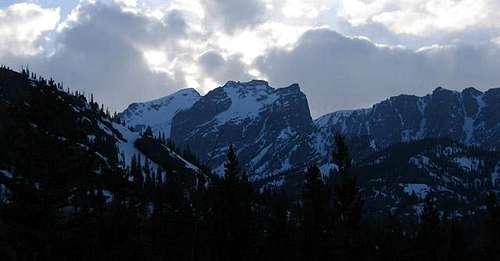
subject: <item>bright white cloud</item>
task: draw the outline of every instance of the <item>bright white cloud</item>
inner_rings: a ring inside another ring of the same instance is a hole
[[[364,0],[342,0],[339,14],[347,19],[352,25],[357,26],[369,23],[378,23],[383,25],[396,34],[427,35],[438,32],[454,32],[464,30],[472,27],[481,28],[500,27],[500,16],[497,11],[500,6],[499,0],[374,0],[370,1]]]
[[[148,50],[150,51],[145,51],[143,52],[144,56],[148,63],[150,67],[154,68],[158,68],[166,62],[167,62],[167,58],[165,52],[156,50]]]
[[[113,109],[122,109],[132,101],[145,100],[169,93],[184,87],[193,87],[204,93],[229,80],[245,80],[264,77],[277,86],[299,82],[308,95],[315,115],[341,108],[359,107],[388,96],[404,92],[413,94],[418,87],[421,93],[436,85],[449,83],[461,87],[467,84],[485,86],[496,82],[495,73],[499,64],[491,59],[500,57],[497,52],[500,32],[500,1],[496,0],[214,0],[82,0],[70,13],[67,5],[62,8],[64,15],[70,14],[59,24],[59,9],[45,9],[33,4],[18,4],[0,10],[0,34],[9,36],[0,38],[0,55],[2,62],[14,66],[29,63],[34,70],[63,81],[70,87],[94,93]],[[478,45],[466,48],[464,42]],[[470,64],[468,71],[464,71],[463,64]],[[488,52],[481,49],[495,47]]]
[[[492,42],[500,46],[500,36],[497,37],[493,39],[492,38]]]
[[[362,25],[369,22],[371,17],[384,10],[385,5],[391,0],[375,0],[371,1],[361,0],[340,0],[340,7],[338,11],[338,15],[345,17],[351,25],[357,26]]]
[[[317,17],[321,11],[327,10],[327,5],[326,1],[320,0],[287,0],[284,4],[282,10],[283,14],[287,17],[296,18],[304,18],[313,19]]]
[[[60,19],[60,12],[59,8],[51,9],[45,9],[35,4],[19,3],[10,6],[4,10],[0,10],[0,52],[7,52],[16,54],[33,55],[41,51],[45,34],[56,27]]]

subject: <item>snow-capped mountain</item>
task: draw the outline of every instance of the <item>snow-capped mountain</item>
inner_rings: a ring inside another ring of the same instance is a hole
[[[500,149],[500,89],[491,89],[485,92],[470,88],[465,89],[461,92],[453,91],[439,87],[431,94],[421,97],[410,95],[402,95],[390,98],[382,102],[375,104],[372,108],[359,110],[335,112],[324,116],[316,120],[317,134],[316,140],[322,142],[329,139],[331,131],[340,131],[350,137],[370,136],[372,148],[383,148],[395,143],[428,138],[448,138],[469,145],[478,145],[485,149]]]
[[[266,81],[254,80],[249,82],[238,82],[230,81],[200,97],[193,89],[184,90],[170,96],[154,101],[132,105],[119,116],[127,125],[139,129],[149,125],[156,131],[160,130],[172,138],[176,144],[182,148],[188,147],[213,169],[220,171],[229,144],[235,144],[238,150],[238,156],[245,169],[256,178],[263,178],[290,170],[301,169],[311,163],[318,163],[325,173],[334,167],[330,162],[330,154],[333,147],[333,134],[340,131],[350,139],[354,158],[358,159],[397,143],[430,138],[446,138],[468,145],[476,145],[486,149],[500,149],[500,89],[492,89],[482,92],[470,87],[460,92],[449,90],[439,87],[430,94],[422,97],[411,95],[401,95],[389,98],[366,109],[332,112],[313,121],[310,114],[306,97],[297,84],[282,88],[272,88]]]
[[[229,144],[235,144],[241,166],[257,184],[280,184],[293,190],[290,194],[300,193],[304,167],[315,162],[326,176],[335,166],[330,162],[333,135],[337,130],[347,135],[349,147],[355,161],[353,172],[358,176],[368,208],[379,210],[389,207],[403,214],[420,211],[423,197],[428,194],[437,195],[461,215],[481,204],[480,200],[485,191],[499,189],[500,181],[500,89],[493,89],[483,92],[470,88],[458,92],[438,88],[433,93],[423,97],[404,95],[390,98],[367,109],[335,112],[315,120],[311,118],[306,97],[297,84],[282,88],[272,88],[266,81],[235,82],[231,81],[201,96],[191,88],[154,101],[131,105],[116,121],[79,93],[66,93],[52,82],[30,80],[27,76],[7,70],[0,71],[0,106],[3,117],[0,121],[0,132],[5,138],[3,147],[13,147],[12,152],[0,155],[3,164],[0,168],[0,184],[10,182],[9,174],[28,170],[23,168],[31,165],[18,164],[16,171],[12,172],[13,159],[21,158],[27,148],[38,153],[28,159],[37,162],[52,157],[54,162],[66,163],[59,156],[74,154],[68,167],[80,163],[79,158],[96,159],[96,166],[90,172],[99,177],[104,177],[116,168],[132,169],[132,157],[139,157],[150,166],[150,170],[161,169],[166,173],[188,173],[189,182],[193,184],[196,174],[201,172],[194,160],[186,160],[188,154],[180,154],[163,140],[136,131],[148,126],[169,136],[178,148],[188,148],[206,164],[220,174]]]
[[[170,136],[171,124],[172,119],[176,113],[182,110],[190,108],[190,107],[201,98],[200,94],[194,89],[188,88],[190,89],[183,89],[165,97],[142,103],[134,103],[128,106],[128,108],[118,115],[118,119],[127,126],[131,126],[136,131],[142,131],[146,126],[150,126],[155,134],[161,131],[166,137]]]
[[[300,159],[305,151],[300,146],[301,142],[292,143],[291,141],[298,137],[302,137],[312,131],[314,127],[310,114],[306,97],[300,90],[297,84],[277,89],[270,87],[266,81],[254,80],[249,82],[236,82],[230,81],[206,94],[190,108],[177,113],[172,120],[172,126],[171,137],[178,146],[185,147],[189,146],[200,158],[216,170],[220,170],[225,159],[227,149],[230,144],[234,144],[237,149],[239,159],[247,171],[252,174],[265,174],[270,175],[303,163],[296,159]]]

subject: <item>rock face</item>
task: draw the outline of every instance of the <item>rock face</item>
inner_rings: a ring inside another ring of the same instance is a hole
[[[258,174],[263,173],[272,174],[302,163],[299,159],[311,151],[308,147],[301,147],[302,142],[296,143],[290,141],[296,141],[312,132],[314,128],[306,97],[300,90],[297,84],[277,89],[270,87],[266,81],[253,80],[249,82],[227,82],[224,86],[214,89],[204,96],[189,109],[177,113],[172,120],[172,128],[171,137],[178,146],[185,147],[189,146],[192,150],[211,166],[220,170],[225,159],[227,149],[230,144],[234,144],[238,151],[238,158],[248,172]]]
[[[500,149],[500,89],[491,89],[483,93],[473,88],[468,88],[460,92],[448,90],[438,87],[433,93],[423,97],[404,95],[393,97],[374,105],[372,108],[359,110],[335,112],[315,120],[317,141],[322,142],[329,139],[327,135],[333,131],[340,131],[351,137],[370,136],[372,148],[384,148],[392,144],[427,138],[446,138],[454,140],[466,145],[477,145],[485,149]]]
[[[401,95],[389,98],[366,109],[332,112],[313,121],[310,114],[306,97],[297,84],[282,88],[272,88],[266,81],[254,80],[249,82],[238,82],[230,81],[202,96],[192,89],[183,90],[170,96],[150,102],[133,104],[119,116],[129,126],[140,129],[148,125],[156,132],[161,131],[170,136],[177,146],[190,149],[212,168],[221,172],[228,145],[235,144],[239,159],[245,170],[256,178],[264,178],[289,170],[299,170],[311,163],[318,163],[323,171],[328,171],[333,167],[330,161],[334,132],[341,132],[349,137],[352,152],[355,158],[368,155],[373,152],[382,150],[394,144],[432,138],[443,138],[453,140],[466,145],[477,145],[486,150],[500,150],[500,89],[490,89],[484,93],[471,87],[459,92],[438,87],[431,94],[421,97],[410,95]]]
[[[150,126],[155,134],[159,132],[164,133],[167,137],[170,135],[171,125],[171,121],[175,114],[180,111],[191,107],[194,103],[200,99],[200,94],[194,89],[184,89],[167,96],[152,101],[141,103],[134,103],[129,105],[127,109],[118,115],[118,119],[123,122],[128,126],[131,126],[136,131],[142,131],[146,126]]]

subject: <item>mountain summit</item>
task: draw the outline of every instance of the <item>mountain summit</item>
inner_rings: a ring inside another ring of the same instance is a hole
[[[168,136],[170,135],[171,121],[175,114],[180,111],[191,107],[194,103],[200,99],[200,94],[195,89],[189,88],[180,90],[172,94],[152,101],[141,103],[134,103],[129,105],[127,109],[118,115],[119,120],[137,131],[143,130],[146,126],[150,126],[155,134],[161,132]]]
[[[171,138],[178,145],[182,147],[189,147],[212,167],[218,168],[222,166],[228,145],[233,144],[238,148],[238,157],[249,171],[261,173],[275,171],[279,169],[286,169],[290,166],[288,153],[286,158],[282,158],[284,151],[290,149],[281,142],[295,136],[308,134],[314,128],[306,97],[297,84],[282,88],[274,88],[269,86],[267,82],[258,80],[248,82],[236,82],[230,81],[206,94],[190,108],[177,113],[172,120]],[[256,170],[254,166],[260,166]]]
[[[329,155],[333,145],[333,132],[341,132],[355,143],[353,153],[361,155],[386,148],[394,144],[432,138],[441,138],[453,140],[466,145],[474,145],[493,150],[500,150],[500,89],[493,89],[483,92],[471,87],[459,92],[439,87],[426,96],[402,95],[391,97],[366,109],[333,112],[315,120],[311,117],[306,97],[297,83],[281,88],[273,88],[264,80],[253,80],[248,82],[229,81],[225,84],[201,96],[193,89],[182,90],[169,96],[149,102],[132,104],[118,117],[128,125],[139,131],[146,126],[151,126],[155,132],[163,132],[182,148],[189,148],[213,169],[220,170],[229,144],[235,144],[239,158],[246,170],[257,178],[262,178],[293,169],[302,169],[309,163],[314,162],[320,165],[325,172],[333,166],[329,161]]]

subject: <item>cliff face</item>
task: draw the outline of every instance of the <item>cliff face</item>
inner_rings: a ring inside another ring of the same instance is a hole
[[[229,145],[234,144],[238,150],[239,159],[249,172],[257,174],[262,173],[272,173],[286,169],[295,163],[284,158],[290,156],[291,143],[285,142],[299,136],[304,136],[312,131],[314,127],[305,95],[300,91],[299,86],[295,84],[288,87],[276,89],[269,86],[267,82],[254,80],[249,82],[229,82],[222,86],[211,91],[204,96],[189,109],[177,113],[173,118],[171,137],[177,145],[184,147],[188,146],[210,165],[216,169],[221,168]],[[299,154],[299,147],[293,151]]]

